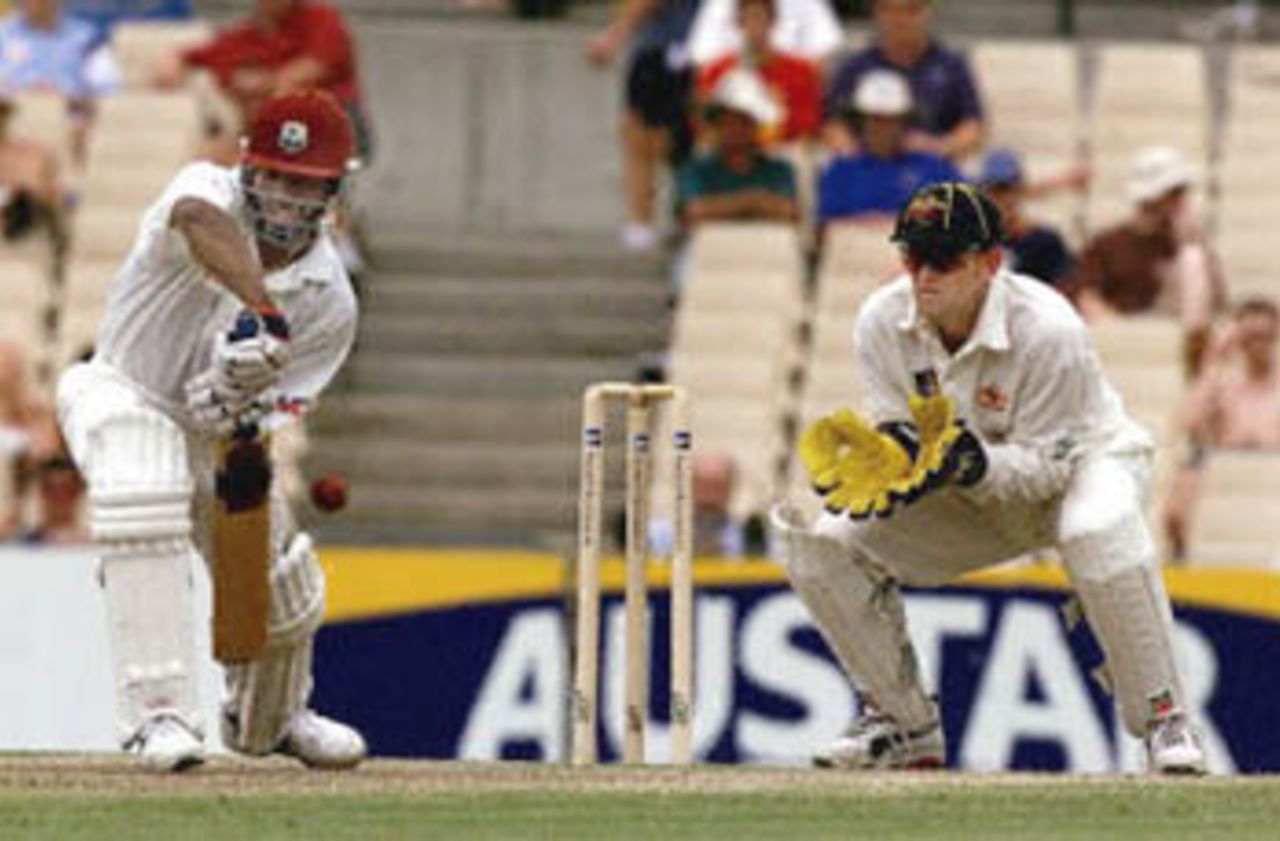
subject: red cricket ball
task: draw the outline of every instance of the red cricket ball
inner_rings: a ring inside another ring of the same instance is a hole
[[[332,513],[345,507],[348,493],[346,480],[337,474],[328,474],[315,480],[311,485],[310,494],[312,502],[317,509],[323,512]]]

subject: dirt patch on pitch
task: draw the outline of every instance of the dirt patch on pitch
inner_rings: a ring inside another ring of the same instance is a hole
[[[927,790],[972,787],[1018,787],[1070,783],[1083,786],[1179,784],[1175,781],[1136,777],[1015,774],[899,773],[870,774],[754,766],[698,766],[693,768],[601,766],[582,768],[526,763],[447,762],[374,760],[351,772],[312,772],[284,759],[251,760],[219,757],[188,773],[161,776],[143,771],[128,756],[83,756],[25,755],[0,758],[0,796],[100,796],[223,797],[252,796],[420,796],[495,792],[720,794],[810,794],[814,796],[890,796]]]

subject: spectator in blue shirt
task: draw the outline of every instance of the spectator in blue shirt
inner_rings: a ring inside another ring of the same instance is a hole
[[[8,91],[47,91],[65,96],[72,119],[72,134],[68,142],[77,159],[83,160],[88,127],[96,97],[113,91],[118,83],[118,75],[108,55],[95,49],[99,39],[93,26],[64,13],[60,0],[22,0],[19,9],[0,20],[0,80]]]
[[[1006,263],[1013,271],[1036,278],[1056,287],[1068,276],[1074,264],[1074,259],[1064,240],[1057,230],[1028,218],[1023,209],[1023,203],[1026,193],[1026,182],[1022,164],[1018,154],[1007,148],[992,149],[984,158],[979,178],[980,184],[1000,209],[1005,236]]]
[[[948,160],[927,152],[909,150],[907,146],[908,122],[912,109],[911,91],[905,79],[895,71],[877,70],[864,75],[853,97],[852,120],[860,151],[834,158],[820,173],[818,188],[818,220],[821,225],[844,220],[872,221],[892,218],[920,187],[936,182],[960,180],[960,173]]]
[[[64,13],[59,0],[22,0],[19,9],[0,20],[0,76],[9,90],[53,90],[73,101],[82,101],[107,92],[108,85],[90,75],[90,61],[96,41],[95,30],[91,25]]]
[[[850,151],[857,142],[845,129],[840,113],[865,74],[876,69],[896,71],[906,77],[911,88],[915,104],[907,147],[914,151],[924,151],[958,160],[979,150],[984,140],[984,115],[980,95],[968,62],[962,55],[943,46],[929,33],[930,3],[926,0],[874,0],[873,12],[877,38],[866,48],[853,54],[836,67],[827,91],[824,110],[827,121],[826,141],[837,151]]]
[[[95,27],[99,45],[109,41],[112,28],[119,22],[142,20],[188,20],[194,17],[191,0],[67,0],[67,11],[77,18],[87,21]]]

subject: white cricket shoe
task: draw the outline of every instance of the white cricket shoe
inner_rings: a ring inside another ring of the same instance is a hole
[[[1207,773],[1206,758],[1200,735],[1184,714],[1174,714],[1152,723],[1145,738],[1148,763],[1148,770],[1155,773],[1175,775],[1203,775]]]
[[[182,772],[202,764],[204,760],[204,747],[200,735],[179,718],[169,714],[163,714],[147,722],[128,746],[136,749],[143,766],[148,770],[160,773]]]
[[[843,735],[813,757],[813,764],[819,767],[858,770],[883,769],[927,769],[940,768],[945,765],[945,739],[939,722],[913,733],[906,733],[890,718],[878,712],[870,712],[857,718]]]
[[[353,768],[367,756],[367,747],[363,738],[354,728],[318,714],[310,710],[304,709],[294,715],[283,738],[273,752],[295,758],[312,769],[335,770]]]

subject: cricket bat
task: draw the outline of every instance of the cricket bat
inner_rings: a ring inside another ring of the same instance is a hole
[[[213,627],[213,652],[216,659],[225,664],[245,663],[257,658],[266,647],[270,604],[269,570],[271,565],[270,490],[272,475],[268,435],[255,424],[242,424],[230,438],[215,442],[215,503],[212,528]],[[249,318],[238,321],[231,339],[250,338],[257,330],[256,320]]]

